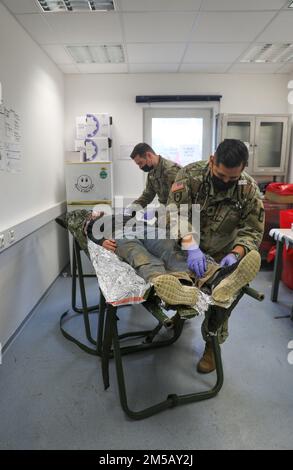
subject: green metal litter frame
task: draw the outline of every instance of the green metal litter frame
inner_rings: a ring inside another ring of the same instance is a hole
[[[142,304],[154,317],[158,321],[156,326],[153,330],[135,331],[119,334],[117,325],[118,319],[117,312],[120,307],[107,304],[101,290],[99,305],[88,306],[87,301],[85,283],[85,278],[90,276],[83,273],[80,253],[81,249],[76,239],[73,237],[72,301],[72,310],[77,314],[70,317],[70,310],[66,311],[60,318],[60,325],[61,331],[65,338],[74,343],[89,354],[101,357],[102,376],[105,389],[110,386],[109,375],[109,361],[114,358],[120,401],[122,408],[129,418],[137,420],[146,418],[169,408],[189,403],[205,400],[216,396],[222,387],[224,379],[222,362],[220,349],[216,333],[210,332],[211,340],[214,352],[216,365],[216,382],[212,389],[202,392],[196,392],[183,395],[169,394],[166,399],[149,407],[136,411],[129,407],[124,373],[122,356],[138,352],[167,346],[175,342],[181,336],[185,320],[178,315],[175,316],[170,338],[156,340],[157,335],[161,329],[170,319],[163,311],[159,311],[153,301],[147,301]],[[75,317],[77,315],[83,316],[86,339],[93,345],[88,346],[67,332],[64,327],[65,322]],[[240,292],[237,298],[228,310],[229,315],[243,295],[247,294],[259,301],[263,300],[264,296],[247,285]],[[96,338],[92,335],[90,320],[90,314],[97,314],[98,320]],[[122,346],[120,341],[126,338],[133,338],[137,343],[127,346]],[[78,278],[81,298],[81,306],[77,307],[77,280]]]

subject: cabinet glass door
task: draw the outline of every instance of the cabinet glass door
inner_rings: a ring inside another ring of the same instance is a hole
[[[256,141],[255,148],[254,169],[258,172],[262,172],[266,169],[270,168],[280,172],[284,171],[284,167],[286,146],[286,120],[279,118],[274,119],[273,117],[271,118],[257,118],[256,123]]]
[[[245,143],[248,149],[249,153],[249,158],[246,170],[250,173],[252,172],[252,168],[254,144],[255,120],[254,116],[248,115],[228,115],[230,116],[225,115],[223,121],[223,137],[226,138],[236,139],[240,140]]]
[[[227,136],[226,138],[232,139],[236,139],[249,143],[251,142],[251,122],[246,122],[228,121],[227,124]]]

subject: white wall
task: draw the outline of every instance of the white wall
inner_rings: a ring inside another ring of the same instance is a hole
[[[143,187],[143,175],[131,161],[118,160],[120,145],[140,142],[143,138],[143,108],[135,103],[135,95],[172,94],[222,94],[221,112],[230,113],[288,113],[287,90],[288,77],[283,75],[248,75],[184,74],[138,74],[92,75],[65,75],[65,122],[66,150],[71,151],[74,139],[75,116],[84,114],[88,112],[109,112],[113,117],[114,182],[115,195],[129,196],[139,194]]]
[[[0,2],[0,79],[4,104],[13,109],[20,115],[21,123],[23,157],[22,172],[17,174],[0,171],[0,231],[24,221],[40,213],[65,200],[64,175],[64,86],[63,75],[10,14]],[[0,343],[4,344],[35,305],[56,277],[68,259],[65,231],[61,231],[54,222],[50,222],[42,228],[0,254]]]
[[[23,150],[23,171],[19,174],[0,173],[1,193],[10,201],[3,208],[1,204],[0,230],[8,225],[12,225],[28,218],[65,199],[64,180],[64,168],[61,162],[63,157],[64,125],[64,84],[63,75],[31,39],[9,13],[0,3],[0,80],[2,84],[2,92],[4,104],[14,109],[20,115]]]

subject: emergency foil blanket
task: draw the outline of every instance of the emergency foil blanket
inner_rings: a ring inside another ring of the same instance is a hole
[[[137,275],[135,271],[130,265],[125,262],[120,260],[114,253],[105,249],[88,239],[88,248],[91,260],[102,291],[106,301],[114,306],[133,304],[138,304],[144,302],[147,297],[147,291],[151,286],[144,279]],[[193,307],[196,311],[198,315],[203,315],[208,309],[209,305],[215,304],[211,297],[200,290],[197,302]],[[223,307],[227,308],[231,305],[234,299]]]
[[[121,261],[114,253],[105,249],[89,240],[88,241],[88,248],[91,260],[95,270],[99,283],[101,289],[105,298],[106,302],[115,306],[117,305],[141,303],[145,301],[144,295],[150,287],[140,276],[138,276],[133,268],[125,262]]]

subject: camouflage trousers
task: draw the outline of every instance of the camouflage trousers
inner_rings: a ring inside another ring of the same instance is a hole
[[[187,274],[194,282],[195,286],[199,288],[213,276],[216,271],[220,269],[220,264],[208,260],[208,265],[204,278],[198,279],[192,271],[190,271],[187,265],[187,252],[181,249],[176,240],[170,239],[150,239],[145,237],[140,239],[116,239],[117,247],[116,254],[133,267],[140,276],[148,282],[154,277],[159,275],[171,273],[176,274],[176,277],[186,280],[183,274]],[[223,315],[223,309],[221,309],[221,318],[217,330],[219,343],[223,343],[228,338],[228,318]],[[209,319],[207,314],[202,325],[202,334],[205,341],[209,341]],[[217,308],[213,306],[212,313],[217,316]]]

